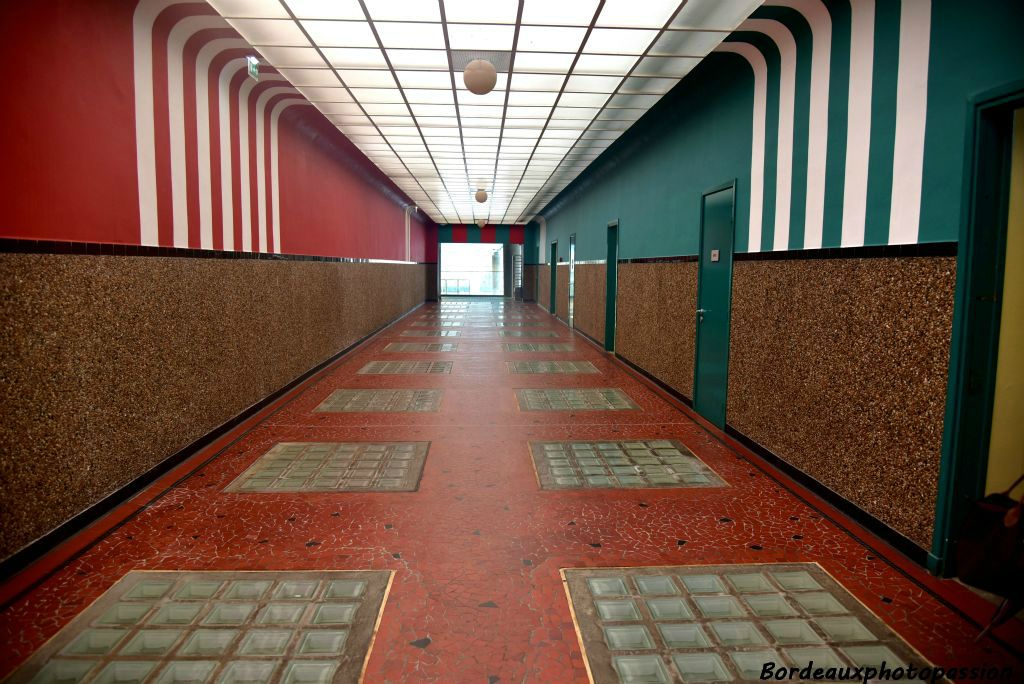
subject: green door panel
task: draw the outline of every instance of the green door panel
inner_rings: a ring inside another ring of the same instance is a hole
[[[735,183],[704,194],[702,204],[701,236],[698,270],[697,344],[694,386],[694,406],[696,411],[720,428],[725,426],[728,367],[733,245]]]
[[[616,309],[617,291],[618,239],[618,222],[608,223],[607,234],[606,282],[606,290],[605,333],[604,346],[607,351],[613,351],[615,343]]]

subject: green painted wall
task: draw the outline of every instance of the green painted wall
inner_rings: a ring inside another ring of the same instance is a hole
[[[567,244],[570,233],[577,233],[577,260],[598,260],[606,257],[607,224],[614,219],[620,220],[620,258],[675,254],[696,254],[698,247],[701,191],[736,178],[741,189],[749,185],[751,136],[752,76],[750,67],[739,56],[713,54],[688,75],[683,86],[673,90],[613,145],[567,190],[575,193],[552,215],[542,211],[547,218],[547,240]],[[741,190],[737,209],[738,231],[745,235],[750,192]]]
[[[854,35],[850,0],[825,0],[826,24],[788,8],[768,6],[757,9],[752,18],[777,22],[791,35],[797,53],[785,56],[771,36],[747,26],[726,40],[755,46],[767,65],[762,223],[760,244],[749,244],[750,175],[754,76],[744,57],[714,52],[540,213],[547,218],[547,240],[564,240],[576,232],[580,260],[604,257],[605,228],[609,220],[621,220],[621,258],[695,254],[701,192],[737,177],[736,251],[771,250],[776,230],[776,184],[785,166],[778,161],[792,155],[788,236],[779,247],[784,249],[956,241],[959,227],[967,101],[974,94],[1024,77],[1024,52],[1019,43],[1024,31],[1024,3],[1019,0],[988,0],[981,6],[957,0],[932,0],[926,42],[914,36],[913,26],[901,26],[903,10],[928,5],[904,5],[898,0],[876,0],[870,34],[870,88],[851,80],[851,53],[868,44]],[[814,29],[830,35],[824,205],[820,244],[807,237],[808,148]],[[901,65],[901,42],[905,38],[909,50],[927,51],[927,110],[918,109],[919,122],[905,117],[913,131],[925,130],[923,163],[908,172],[895,172],[898,94],[901,73],[913,74],[911,61]],[[779,150],[780,78],[786,58],[793,61],[796,75],[792,150]],[[905,193],[908,178],[921,195],[919,223],[902,222],[915,228],[916,236],[905,237],[890,223],[894,192]],[[870,123],[866,165],[867,181],[862,203],[856,198],[856,159],[848,169],[847,135],[851,127]],[[869,121],[850,114],[850,98],[870,94]],[[842,237],[844,218],[854,227],[853,236]]]

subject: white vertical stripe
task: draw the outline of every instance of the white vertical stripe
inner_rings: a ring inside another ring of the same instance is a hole
[[[204,249],[212,249],[213,245],[212,214],[210,140],[210,127],[219,123],[210,121],[209,110],[209,70],[211,62],[217,55],[225,50],[243,48],[248,44],[238,39],[219,39],[208,42],[198,53],[196,71],[196,88],[198,183],[199,215],[200,225],[200,246]]]
[[[810,26],[812,38],[812,45],[809,104],[806,201],[805,206],[804,248],[810,249],[822,247],[828,132],[828,114],[832,27],[831,16],[821,0],[767,0],[766,5],[791,7],[801,13]]]
[[[264,119],[267,101],[277,95],[296,92],[290,87],[274,87],[261,92],[256,103],[256,141],[255,145],[257,169],[257,217],[258,251],[262,253],[267,251],[268,242],[267,227],[267,210],[266,166],[269,162],[265,155],[265,126]],[[262,81],[284,81],[284,77],[272,75],[262,75]]]
[[[751,163],[751,177],[748,252],[760,251],[762,234],[764,179],[767,84],[767,63],[761,52],[750,43],[724,42],[715,48],[715,52],[726,52],[738,54],[744,57],[752,68],[754,79]]]
[[[227,23],[218,16],[194,16],[184,18],[176,24],[170,33],[167,46],[168,70],[168,104],[173,222],[173,238],[175,247],[189,247],[188,238],[187,166],[186,159],[184,94],[183,51],[186,42],[196,33],[204,29],[228,28]]]
[[[232,133],[230,118],[230,85],[233,78],[239,71],[247,68],[245,57],[228,61],[223,67],[219,76],[219,101],[220,159],[223,249],[229,251],[234,250],[233,176],[231,139]]]
[[[749,19],[740,25],[740,30],[756,31],[768,36],[775,44],[780,53],[780,75],[776,175],[775,223],[772,249],[777,251],[789,249],[789,234],[791,225],[792,189],[792,166],[794,135],[796,75],[796,44],[793,35],[785,25],[775,20]]]
[[[281,235],[279,169],[278,136],[278,119],[285,109],[293,105],[310,104],[303,99],[284,99],[276,103],[271,111],[270,121],[271,167],[271,181],[272,215],[273,219],[272,230],[275,253],[281,253]]]
[[[411,247],[411,213],[415,208],[412,206],[407,206],[404,210],[404,222],[405,236],[404,261],[410,261]]]
[[[893,244],[914,243],[918,240],[921,200],[927,103],[931,0],[902,0],[901,9],[893,172],[893,181],[888,243]]]
[[[252,242],[251,235],[252,221],[250,201],[251,194],[249,160],[249,151],[248,106],[249,94],[257,82],[247,77],[240,87],[238,98],[239,163],[240,188],[241,203],[242,251],[252,252]]]
[[[159,245],[158,225],[153,84],[152,35],[155,21],[163,10],[175,4],[178,0],[143,0],[136,8],[133,18],[133,65],[138,193],[140,226],[140,245]]]
[[[851,3],[851,36],[845,181],[841,246],[859,246],[864,245],[871,124],[875,9],[875,0],[857,0]]]

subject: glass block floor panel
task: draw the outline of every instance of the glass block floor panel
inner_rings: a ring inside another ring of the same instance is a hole
[[[594,684],[624,684],[630,682],[657,682],[758,681],[766,663],[787,668],[839,668],[838,674],[861,667],[879,667],[883,658],[889,668],[930,665],[816,563],[813,563],[621,568],[571,568],[562,570],[581,643]],[[786,608],[764,614],[757,607],[771,604]],[[819,610],[805,608],[812,602]],[[816,601],[805,600],[814,593]]]
[[[507,365],[510,373],[517,374],[596,374],[600,371],[589,361],[509,361]]]
[[[357,372],[361,374],[446,374],[451,372],[453,362],[429,361],[370,361]]]
[[[573,347],[569,344],[559,343],[510,343],[502,345],[505,352],[555,352],[572,351]]]
[[[504,337],[534,338],[551,337],[555,337],[559,336],[556,332],[540,330],[499,330],[499,334]]]
[[[133,571],[124,576],[14,672],[7,681],[13,684],[35,683],[112,682],[190,683],[229,682],[249,684],[287,682],[358,682],[391,579],[391,571],[273,572],[215,572]],[[126,616],[112,627],[107,620],[112,613]],[[181,616],[171,625],[160,618],[169,613]]]
[[[455,330],[446,330],[433,328],[435,329],[427,329],[405,330],[399,333],[400,336],[407,337],[457,337],[461,336],[461,331]]]
[[[573,410],[639,410],[638,406],[619,388],[589,388],[587,389],[525,389],[516,391],[517,398],[520,410],[556,411]]]
[[[277,444],[231,483],[224,491],[253,493],[304,492],[395,492],[416,491],[430,442],[397,442],[379,443],[357,442],[342,443],[294,442]]]
[[[725,481],[699,459],[682,443],[672,440],[622,441],[591,442],[531,442],[530,450],[541,489],[642,488],[689,488],[726,486]]]
[[[341,389],[335,391],[316,408],[316,412],[434,412],[439,410],[443,390],[387,390]]]
[[[454,343],[399,343],[389,343],[384,349],[385,352],[456,352],[458,349],[458,344]]]

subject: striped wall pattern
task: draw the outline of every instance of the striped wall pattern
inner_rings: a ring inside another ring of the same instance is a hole
[[[472,224],[438,224],[438,243],[484,243],[525,244],[526,228],[521,224],[514,224],[489,225],[482,227]]]
[[[249,78],[245,56],[256,53],[211,7],[174,0],[142,0],[135,9],[133,28],[136,145],[141,245],[263,252],[281,252],[281,228],[278,141],[278,122],[286,108],[310,104],[275,71],[261,66],[259,81]]]
[[[715,51],[744,59],[754,76],[749,220],[746,235],[737,235],[736,250],[752,252],[924,242],[920,228],[930,38],[931,0],[768,0]]]

